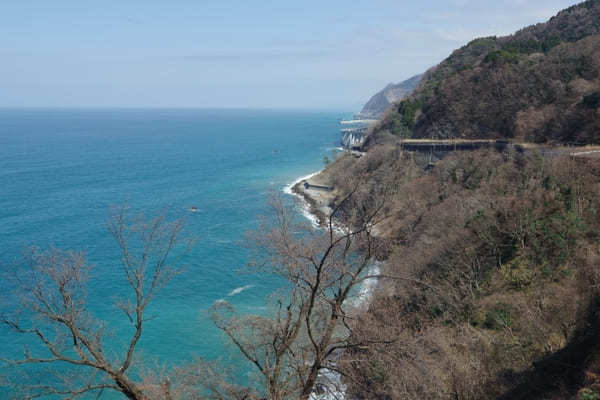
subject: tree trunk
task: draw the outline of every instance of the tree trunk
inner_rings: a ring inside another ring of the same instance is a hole
[[[317,368],[313,368],[310,373],[302,392],[300,398],[302,400],[308,400],[314,388],[317,381],[319,369]]]
[[[113,379],[118,387],[119,387],[121,391],[128,399],[135,400],[147,400],[146,398],[136,384],[132,382],[127,378],[123,375],[113,375]]]

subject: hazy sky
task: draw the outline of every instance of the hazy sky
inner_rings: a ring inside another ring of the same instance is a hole
[[[401,81],[438,63],[453,50],[479,36],[511,33],[521,27],[546,20],[561,9],[579,2],[571,0],[394,0],[319,0],[240,1],[220,0],[162,0],[70,0],[0,0],[0,106],[38,106],[211,107],[322,108],[355,111],[373,94],[389,82]]]

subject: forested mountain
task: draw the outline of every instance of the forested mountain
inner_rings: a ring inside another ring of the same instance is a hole
[[[476,39],[427,72],[416,90],[387,111],[381,122],[370,132],[360,154],[347,154],[330,163],[318,178],[335,188],[336,198],[329,204],[348,225],[377,211],[383,213],[373,234],[378,238],[381,278],[367,311],[351,322],[351,341],[367,345],[354,347],[336,361],[347,385],[347,399],[455,399],[600,400],[600,235],[599,203],[600,160],[595,152],[579,157],[549,145],[564,143],[581,144],[600,143],[600,0],[590,0],[564,10],[545,23],[525,28],[510,36]],[[495,150],[453,151],[432,163],[396,142],[406,138],[504,138],[549,144],[545,146],[511,146]],[[547,154],[530,149],[552,148]]]
[[[427,138],[512,138],[523,141],[585,144],[600,142],[600,0],[589,0],[562,11],[547,22],[528,27],[506,37],[490,37],[477,39],[457,50],[441,63],[427,72],[416,91],[389,111],[375,131],[375,135],[384,136],[388,133],[402,137]]]

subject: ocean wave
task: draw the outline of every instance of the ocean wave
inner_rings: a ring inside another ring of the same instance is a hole
[[[299,178],[284,187],[283,191],[287,194],[296,196],[301,197],[292,191],[292,188],[297,184],[303,181],[303,180],[307,180],[321,173],[324,170],[320,170],[318,171],[310,174]]]
[[[308,203],[304,197],[292,191],[293,187],[304,180],[307,180],[321,173],[324,170],[320,170],[316,172],[299,178],[290,184],[284,187],[283,191],[287,194],[294,196],[300,199],[301,203],[300,211],[303,216],[308,220],[315,229],[320,229],[319,221],[316,215],[312,213],[310,204]],[[339,224],[334,221],[333,226],[334,231],[339,234],[343,234],[348,232],[348,229],[344,225]]]
[[[319,374],[317,385],[315,387],[309,398],[311,400],[345,400],[346,385],[342,384],[341,376],[338,372],[330,370],[322,370]]]
[[[341,376],[336,371],[321,371],[318,378],[320,382],[310,395],[310,400],[345,400],[346,387],[341,381]],[[356,296],[348,301],[349,306],[356,309],[363,309],[368,307],[377,284],[378,278],[370,278],[363,281]],[[303,196],[293,192],[292,189],[297,183],[310,178],[322,172],[322,170],[297,179],[283,189],[284,193],[300,198],[301,202],[300,213],[310,221],[314,228],[319,229],[318,219],[311,211],[310,205]],[[367,271],[367,276],[380,274],[380,262],[374,261]],[[347,227],[337,223],[331,225],[337,233],[345,233],[349,231]]]
[[[312,227],[316,229],[320,227],[319,225],[319,221],[316,215],[311,212],[310,208],[310,204],[303,199],[302,200],[302,206],[300,210],[301,214],[311,223]]]
[[[378,282],[378,278],[370,278],[363,281],[357,294],[351,301],[351,306],[358,308],[363,308],[369,305],[374,291],[376,287]],[[380,264],[382,264],[378,261],[374,261],[368,269],[367,276],[379,275],[381,271]]]
[[[287,185],[283,188],[283,192],[289,195],[297,197],[300,201],[301,206],[300,209],[301,214],[308,220],[315,229],[319,228],[319,223],[317,216],[312,213],[310,205],[303,196],[293,192],[292,188],[297,184],[305,180],[307,180],[321,173],[322,169],[318,171],[310,174],[299,178]]]
[[[249,284],[251,285],[247,285],[236,288],[231,291],[227,296],[232,297],[230,296],[234,296],[254,287],[256,285]]]

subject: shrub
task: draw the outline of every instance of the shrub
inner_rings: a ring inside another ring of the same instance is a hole
[[[494,309],[490,310],[486,313],[485,319],[483,324],[485,328],[495,330],[510,329],[512,325],[512,316],[508,306],[504,304],[498,304]]]
[[[402,118],[402,122],[410,129],[414,128],[416,115],[423,105],[423,104],[420,100],[407,99],[400,103],[398,111]]]
[[[518,63],[519,59],[519,54],[512,51],[501,50],[495,51],[489,53],[484,60],[485,63],[493,63],[497,64],[510,63]]]
[[[596,390],[587,389],[583,389],[581,392],[581,397],[580,395],[581,400],[600,400],[600,392],[594,391]]]
[[[507,263],[502,265],[500,269],[500,273],[505,280],[515,289],[522,289],[530,285],[533,281],[535,277],[535,271],[528,265],[527,261],[520,258],[516,258]]]
[[[585,96],[582,102],[583,106],[587,108],[594,109],[600,107],[600,90],[589,95]]]

